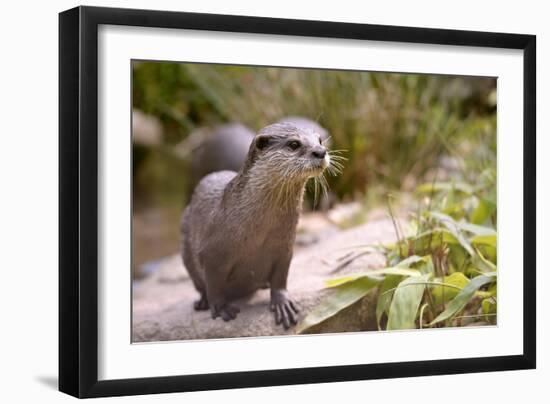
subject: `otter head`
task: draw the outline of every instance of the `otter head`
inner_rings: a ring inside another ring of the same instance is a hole
[[[276,123],[263,128],[256,136],[251,145],[249,153],[249,162],[256,171],[263,170],[274,178],[283,177],[288,181],[303,181],[309,178],[319,176],[330,164],[330,156],[319,133],[308,128],[299,127],[289,123]]]

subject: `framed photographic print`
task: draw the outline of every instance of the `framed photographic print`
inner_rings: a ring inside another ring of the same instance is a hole
[[[535,82],[536,38],[531,35],[480,32],[158,11],[79,7],[59,14],[60,148],[59,389],[78,398],[535,368],[536,361],[535,320]]]

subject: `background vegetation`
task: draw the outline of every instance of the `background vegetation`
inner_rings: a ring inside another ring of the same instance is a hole
[[[134,68],[133,85],[133,107],[160,118],[164,128],[164,143],[174,146],[197,128],[225,122],[240,122],[255,130],[289,115],[301,115],[317,121],[330,132],[334,149],[345,149],[348,162],[344,174],[331,182],[331,190],[343,198],[357,198],[365,194],[366,190],[381,185],[385,190],[411,190],[430,171],[440,166],[442,156],[452,156],[465,180],[472,180],[486,167],[493,165],[496,148],[496,80],[486,78],[275,68],[145,62],[137,62]],[[175,163],[168,159],[149,155],[149,166],[136,169],[149,172],[138,185],[146,188],[161,187],[165,197],[172,194],[182,201],[184,175],[180,176],[175,184],[158,184],[173,176],[166,176],[159,166]]]
[[[386,258],[386,267],[375,271],[353,273],[327,280],[327,286],[335,292],[299,324],[299,331],[304,332],[375,290],[377,294],[377,320],[380,329],[420,328],[472,324],[495,324],[497,303],[496,160],[496,80],[488,78],[276,68],[146,62],[135,62],[133,72],[133,107],[161,120],[163,134],[160,144],[134,147],[134,226],[152,213],[155,219],[144,224],[154,236],[149,240],[133,240],[139,251],[151,251],[152,242],[160,240],[154,251],[164,255],[176,250],[178,237],[176,223],[186,198],[186,164],[172,153],[173,148],[198,128],[229,122],[240,122],[255,131],[286,116],[303,116],[319,122],[331,135],[333,149],[345,150],[346,164],[341,176],[329,178],[330,188],[340,202],[360,201],[365,211],[378,206],[386,208],[392,217],[398,241],[393,245],[355,246],[345,258],[348,263],[369,252],[382,252]],[[403,207],[416,213],[402,224],[393,212]],[[134,255],[134,261],[143,262],[152,258],[149,253],[142,257]]]

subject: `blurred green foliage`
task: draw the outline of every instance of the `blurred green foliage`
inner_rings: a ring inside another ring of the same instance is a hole
[[[468,181],[496,164],[496,79],[487,78],[306,69],[254,67],[154,62],[133,62],[133,107],[160,118],[163,125],[165,146],[171,146],[182,140],[198,127],[227,122],[240,122],[255,130],[289,115],[300,115],[317,121],[331,133],[333,149],[344,149],[348,160],[341,176],[331,179],[330,188],[343,199],[362,197],[368,189],[413,190],[418,183],[437,175],[444,156],[452,157],[461,178]],[[150,166],[165,164],[157,155],[140,169],[165,173],[171,170]],[[154,184],[154,175],[142,174],[149,184]]]

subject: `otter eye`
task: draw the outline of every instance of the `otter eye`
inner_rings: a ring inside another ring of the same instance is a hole
[[[320,139],[319,137],[319,142],[322,146],[323,142],[321,138]]]
[[[296,141],[292,141],[288,143],[288,147],[293,150],[294,150],[298,149],[301,145],[300,142]]]

